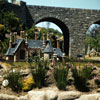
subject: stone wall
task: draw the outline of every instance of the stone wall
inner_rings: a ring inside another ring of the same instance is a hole
[[[100,100],[100,94],[98,93],[87,94],[76,91],[58,91],[57,89],[49,88],[48,89],[36,90],[29,91],[25,96],[19,96],[19,97],[12,95],[4,94],[0,93],[0,100]]]
[[[69,33],[63,31],[65,30],[61,28],[63,27],[59,27],[62,29],[64,35],[68,40],[68,37],[66,37],[66,34],[69,34],[69,52],[69,56],[74,56],[74,57],[78,55],[76,54],[83,54],[84,56],[85,52],[85,43],[84,45],[85,39],[85,35],[87,30],[91,24],[95,23],[95,22],[100,20],[100,10],[89,10],[81,9],[67,8],[53,7],[37,6],[31,6],[29,5],[27,6],[33,19],[35,23],[41,22],[41,20],[45,21],[45,18],[54,18],[60,21],[65,24],[69,31]],[[60,24],[54,20],[51,19],[47,20],[55,23],[58,25]],[[65,42],[65,46],[68,46],[66,43],[66,40]]]
[[[13,10],[17,15],[24,23],[30,27],[31,27],[33,23],[35,24],[39,22],[45,21],[49,21],[54,23],[58,25],[61,29],[63,33],[64,37],[65,52],[70,56],[76,57],[79,53],[80,54],[84,55],[85,53],[85,36],[86,32],[90,25],[94,23],[98,23],[98,20],[100,25],[100,10],[95,10],[81,9],[67,8],[53,7],[39,6],[27,5],[23,2],[21,2],[20,6],[18,5],[11,4],[7,4],[6,7],[7,8],[10,10]]]

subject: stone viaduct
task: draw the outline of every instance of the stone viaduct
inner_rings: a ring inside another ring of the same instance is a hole
[[[33,25],[31,24],[36,24],[40,22],[47,21],[53,22],[54,23],[59,26],[63,33],[64,37],[64,49],[66,54],[70,56],[75,57],[79,54],[85,55],[85,36],[86,32],[90,25],[95,23],[100,24],[100,10],[94,10],[84,9],[68,8],[54,7],[38,6],[30,5],[26,5],[26,3],[21,1],[19,4],[15,5],[15,4],[8,3],[3,6],[9,10],[13,10],[16,14],[24,23],[30,27]]]

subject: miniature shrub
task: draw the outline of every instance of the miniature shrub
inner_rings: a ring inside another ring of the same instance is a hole
[[[57,87],[61,90],[65,90],[66,88],[67,82],[67,78],[69,70],[69,66],[67,65],[68,66],[63,66],[61,65],[60,67],[60,65],[56,67],[54,71],[54,79],[55,77]]]
[[[84,67],[77,69],[79,68],[74,67],[72,70],[73,75],[74,79],[74,84],[77,90],[78,89],[80,91],[89,91],[89,88],[87,86],[87,82],[91,77],[92,73],[91,75],[92,69],[92,67],[90,66],[84,66]]]
[[[44,61],[41,61],[39,60],[36,65],[37,66],[31,67],[32,75],[33,75],[36,87],[41,88],[43,85],[44,87],[45,77],[47,72],[46,67],[47,66]]]
[[[32,89],[34,84],[35,84],[34,81],[33,77],[29,76],[31,77],[29,77],[24,80],[23,81],[23,85],[22,90],[24,91],[28,91]]]
[[[18,71],[14,70],[10,70],[7,74],[7,76],[5,78],[9,81],[9,85],[8,86],[14,91],[18,92],[22,90],[22,84],[20,78],[21,80],[21,73]]]

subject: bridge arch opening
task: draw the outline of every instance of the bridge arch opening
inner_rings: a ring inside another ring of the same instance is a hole
[[[35,25],[41,22],[45,22],[45,21],[54,23],[55,24],[61,29],[64,39],[64,51],[68,57],[69,55],[69,31],[67,26],[60,20],[56,18],[48,17],[44,18],[43,18],[36,22]]]
[[[86,49],[85,47],[86,51],[86,55],[92,56],[90,55],[94,56],[98,56],[97,53],[99,54],[100,52],[100,46],[99,48],[100,42],[100,20],[98,21],[96,21],[88,27],[88,29],[86,33],[86,42],[85,40],[86,44],[85,43]],[[95,54],[95,52],[96,52],[96,53]],[[96,55],[93,55],[94,54]]]

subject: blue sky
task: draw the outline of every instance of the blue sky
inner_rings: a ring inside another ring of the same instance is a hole
[[[62,7],[66,7],[69,8],[67,7],[72,8],[79,8],[92,9],[100,9],[100,0],[22,0],[28,3],[26,4],[35,5],[40,5],[51,6]]]

